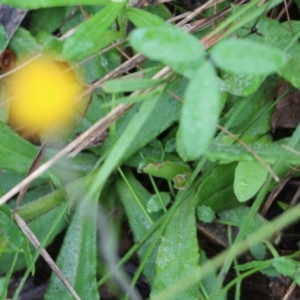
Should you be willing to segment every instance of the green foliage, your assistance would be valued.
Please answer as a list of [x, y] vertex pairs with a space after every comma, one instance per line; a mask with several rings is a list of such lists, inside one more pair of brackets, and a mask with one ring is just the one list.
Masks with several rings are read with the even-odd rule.
[[[262, 4], [257, 0], [241, 5], [232, 5], [230, 15], [204, 28], [197, 18], [190, 20], [190, 26], [179, 28], [166, 22], [170, 17], [177, 17], [167, 4], [137, 8], [141, 3], [133, 4], [125, 1], [93, 0], [60, 1], [56, 0], [4, 0], [0, 3], [33, 11], [28, 16], [27, 29], [18, 27], [8, 46], [16, 55], [18, 66], [34, 56], [48, 54], [55, 60], [69, 63], [71, 68], [84, 79], [84, 93], [89, 94], [83, 101], [84, 113], [78, 117], [78, 122], [48, 147], [41, 164], [50, 160], [79, 133], [91, 127], [108, 113], [109, 115], [97, 130], [97, 134], [109, 126], [103, 145], [91, 144], [75, 157], [69, 156], [62, 159], [30, 185], [18, 210], [19, 214], [27, 223], [44, 247], [48, 246], [60, 232], [66, 229], [56, 263], [82, 299], [99, 299], [99, 294], [96, 279], [100, 277], [99, 286], [119, 276], [114, 262], [108, 262], [97, 253], [98, 219], [102, 212], [107, 210], [112, 230], [99, 229], [107, 235], [113, 234], [123, 240], [124, 228], [133, 235], [129, 251], [124, 255], [124, 244], [120, 242], [123, 256], [118, 264], [120, 268], [136, 252], [140, 262], [130, 284], [134, 286], [140, 275], [144, 273], [151, 290], [151, 299], [225, 299], [229, 287], [236, 283], [236, 299], [240, 298], [240, 281], [250, 274], [260, 271], [268, 276], [288, 276], [300, 284], [297, 262], [290, 257], [280, 257], [275, 248], [267, 239], [298, 218], [300, 212], [289, 208], [275, 220], [267, 221], [258, 213], [267, 194], [273, 190], [275, 183], [265, 167], [270, 167], [281, 180], [291, 168], [300, 164], [300, 128], [285, 124], [292, 134], [278, 140], [274, 138], [274, 112], [279, 113], [280, 103], [275, 102], [287, 91], [281, 91], [284, 79], [296, 88], [300, 88], [299, 41], [300, 22], [294, 19], [290, 24], [266, 17], [268, 10], [276, 6], [281, 0], [273, 0]], [[9, 90], [5, 81], [1, 82], [0, 163], [0, 199], [27, 174], [40, 148], [21, 137], [9, 125]], [[28, 268], [15, 295], [16, 299], [38, 255], [13, 219], [12, 212], [14, 206], [13, 202], [0, 207], [0, 273], [7, 274], [0, 278], [0, 299], [8, 297], [6, 291], [13, 271]], [[216, 258], [208, 259], [197, 236], [197, 220], [210, 223], [215, 221], [238, 227], [240, 233], [233, 238], [228, 229], [229, 249]], [[45, 299], [72, 299], [71, 295], [53, 272]], [[240, 266], [236, 259], [237, 255], [248, 249], [257, 260]], [[226, 286], [222, 287], [224, 278], [233, 262], [237, 276]], [[205, 18], [211, 17], [215, 10], [229, 6], [227, 1], [202, 12]], [[1, 53], [9, 42], [4, 29], [0, 26]], [[135, 58], [121, 63], [133, 54], [132, 50], [145, 56], [136, 63]], [[113, 284], [119, 285], [129, 296], [130, 286], [117, 280]], [[267, 245], [274, 258], [264, 262]], [[253, 199], [247, 208], [242, 202]], [[283, 108], [294, 105], [294, 99]], [[282, 116], [289, 121], [291, 113]], [[95, 132], [90, 137], [97, 140]]]
[[154, 27], [140, 28], [134, 31], [130, 35], [130, 43], [136, 50], [146, 55], [153, 60], [160, 61], [170, 66], [173, 70], [182, 74], [191, 79], [195, 73], [202, 64], [204, 60], [204, 51], [197, 39], [181, 30], [169, 25], [164, 25]]
[[239, 162], [236, 168], [235, 172], [234, 187], [234, 191], [236, 196], [239, 201], [243, 202], [248, 200], [254, 196], [258, 191], [267, 178], [268, 172], [265, 166], [257, 162]]
[[195, 73], [187, 88], [184, 98], [184, 103], [180, 120], [180, 125], [177, 137], [177, 150], [183, 160], [194, 160], [200, 157], [208, 146], [216, 131], [216, 127], [220, 110], [220, 97], [218, 87], [218, 82], [213, 65], [209, 62], [205, 62]]
[[287, 62], [284, 52], [269, 46], [260, 44], [253, 41], [238, 39], [231, 39], [218, 43], [212, 50], [210, 55], [215, 64], [222, 69], [233, 74], [252, 75], [267, 75], [281, 69]]
[[[96, 281], [96, 234], [97, 204], [95, 201], [88, 199], [77, 208], [67, 232], [64, 240], [64, 244], [57, 259], [57, 264], [65, 275], [69, 282], [75, 289], [80, 297], [91, 299], [99, 299]], [[64, 285], [57, 276], [53, 273], [50, 285], [45, 296], [45, 299], [52, 299], [56, 298], [65, 299], [73, 299], [72, 295], [66, 290]]]
[[39, 0], [32, 2], [33, 1], [13, 0], [2, 0], [2, 4], [3, 4], [24, 9], [35, 9], [51, 7], [63, 6], [84, 5], [105, 5], [111, 2], [107, 0], [62, 0]]
[[216, 216], [215, 217], [215, 213], [210, 207], [203, 205], [197, 207], [197, 216], [199, 220], [205, 223], [210, 223], [214, 220]]
[[[172, 287], [181, 278], [182, 278], [197, 266], [199, 261], [198, 243], [196, 238], [195, 219], [195, 196], [191, 195], [180, 205], [172, 216], [166, 228], [162, 238], [162, 241], [158, 250], [156, 262], [156, 267], [157, 273], [153, 285], [151, 296], [154, 299], [159, 292], [164, 290], [167, 287]], [[187, 299], [191, 300], [195, 299], [199, 299], [199, 292], [197, 286], [193, 285], [172, 298], [175, 300], [180, 299]]]
[[0, 53], [2, 53], [5, 49], [6, 48], [8, 43], [8, 39], [7, 34], [2, 25], [0, 27]]

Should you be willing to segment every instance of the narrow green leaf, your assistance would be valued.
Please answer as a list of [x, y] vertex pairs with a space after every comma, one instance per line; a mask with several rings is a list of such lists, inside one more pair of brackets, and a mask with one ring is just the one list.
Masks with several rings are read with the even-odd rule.
[[1, 24], [0, 25], [0, 53], [2, 53], [6, 48], [8, 44], [8, 37], [6, 32]]
[[64, 40], [62, 52], [62, 56], [67, 57], [71, 60], [78, 60], [85, 56], [81, 52], [88, 53], [92, 51], [96, 52], [95, 51], [100, 48], [98, 44], [106, 30], [111, 26], [124, 6], [124, 2], [120, 3], [112, 3], [105, 7], [100, 11], [86, 21], [82, 23], [76, 28], [74, 33], [69, 37]]
[[[57, 264], [75, 290], [82, 299], [99, 299], [99, 297], [96, 280], [96, 232], [97, 228], [96, 224], [97, 212], [97, 201], [88, 201], [90, 202], [81, 204], [77, 207], [71, 223], [69, 227], [57, 260]], [[69, 292], [58, 277], [54, 273], [52, 275], [48, 289], [44, 299], [73, 299], [72, 295]]]
[[158, 85], [164, 82], [164, 80], [160, 79], [155, 80], [153, 79], [116, 79], [114, 80], [110, 80], [105, 82], [103, 86], [103, 89], [108, 92], [118, 93], [119, 92], [129, 92], [139, 90], [144, 90]]
[[149, 12], [139, 9], [133, 7], [129, 7], [125, 12], [125, 14], [132, 23], [137, 27], [145, 27], [156, 26], [164, 24], [164, 20], [163, 20], [157, 16]]
[[208, 60], [198, 69], [186, 90], [180, 123], [179, 132], [177, 138], [177, 149], [183, 160], [195, 160], [201, 156], [208, 146], [216, 131], [216, 127], [220, 110], [220, 99], [219, 86], [213, 65]]
[[277, 71], [285, 65], [287, 61], [287, 59], [283, 51], [273, 47], [245, 39], [230, 39], [219, 43], [211, 50], [211, 58], [217, 66], [224, 70], [234, 74], [253, 75], [267, 75]]
[[[157, 275], [156, 276], [152, 287], [151, 298], [154, 300], [156, 295], [168, 288], [176, 285], [178, 281], [188, 274], [198, 266], [199, 262], [199, 250], [196, 232], [195, 205], [195, 195], [190, 195], [177, 209], [168, 224], [163, 235], [161, 243], [158, 250], [156, 262]], [[172, 298], [174, 300], [194, 300], [199, 299], [199, 295], [198, 286], [192, 285]]]
[[240, 202], [244, 202], [248, 200], [254, 196], [262, 186], [266, 179], [268, 174], [268, 170], [259, 162], [239, 162], [235, 171], [234, 187], [234, 191], [237, 198]]
[[145, 28], [140, 28], [133, 31], [130, 35], [130, 43], [136, 50], [142, 53], [151, 59], [159, 61], [169, 66], [173, 69], [189, 78], [192, 78], [196, 70], [200, 67], [204, 60], [205, 52], [198, 40], [193, 36], [169, 24]]
[[110, 0], [38, 0], [34, 1], [16, 0], [1, 0], [1, 4], [3, 4], [24, 9], [35, 9], [51, 7], [65, 6], [84, 5], [105, 5], [111, 2]]

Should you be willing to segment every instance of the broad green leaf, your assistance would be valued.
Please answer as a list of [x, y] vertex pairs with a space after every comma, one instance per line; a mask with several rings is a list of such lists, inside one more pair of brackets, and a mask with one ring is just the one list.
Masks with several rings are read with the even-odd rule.
[[[30, 17], [30, 22], [29, 27], [30, 31], [34, 34], [38, 33], [39, 31], [43, 31], [48, 33], [52, 33], [59, 28], [66, 14], [66, 8], [62, 7], [52, 7], [54, 8], [39, 9], [41, 10], [32, 11]], [[47, 20], [47, 22], [44, 21]]]
[[0, 122], [0, 168], [3, 169], [13, 171], [17, 173], [23, 174], [27, 173], [37, 153], [37, 148], [22, 138], [14, 132], [11, 128]]
[[198, 201], [197, 205], [203, 205], [207, 206], [211, 208], [216, 212], [218, 212], [238, 206], [240, 204], [237, 200], [233, 190], [233, 186], [234, 174], [236, 166], [235, 162], [230, 164], [216, 166], [207, 176], [200, 185], [197, 194]]
[[287, 59], [283, 51], [270, 46], [245, 39], [230, 39], [225, 41], [220, 42], [214, 46], [210, 54], [212, 60], [217, 66], [224, 70], [234, 74], [253, 75], [267, 75], [277, 71], [285, 65], [287, 61]]
[[140, 28], [133, 31], [130, 35], [130, 43], [136, 50], [142, 53], [151, 59], [162, 62], [165, 64], [170, 66], [173, 70], [182, 74], [189, 78], [192, 78], [197, 69], [201, 66], [204, 60], [205, 52], [198, 40], [193, 36], [182, 30], [168, 24], [145, 28]]
[[[156, 266], [157, 273], [152, 288], [151, 295], [151, 299], [155, 300], [155, 296], [166, 289], [176, 285], [178, 281], [188, 275], [192, 270], [198, 266], [199, 262], [199, 251], [196, 231], [195, 206], [195, 195], [192, 194], [178, 207], [168, 224], [162, 237], [162, 240], [157, 253]], [[199, 299], [199, 295], [198, 286], [192, 285], [176, 295], [171, 299], [176, 300], [194, 300]]]
[[210, 207], [203, 205], [197, 207], [197, 216], [199, 220], [205, 223], [210, 223], [214, 220], [216, 216], [215, 217], [215, 213]]
[[152, 196], [151, 197], [147, 203], [147, 211], [150, 213], [157, 212], [161, 210], [167, 206], [170, 203], [171, 199], [170, 194], [166, 192], [159, 192], [159, 195], [156, 194]]
[[30, 57], [39, 53], [41, 49], [41, 46], [32, 35], [30, 32], [25, 29], [21, 27], [19, 27], [17, 31], [14, 34], [9, 44], [9, 49], [11, 49], [16, 55], [18, 57], [22, 59]]
[[71, 60], [78, 60], [83, 57], [82, 52], [84, 48], [84, 53], [93, 51], [95, 52], [100, 48], [98, 44], [106, 30], [111, 26], [121, 11], [125, 3], [111, 3], [86, 21], [77, 26], [74, 33], [69, 37], [64, 40], [62, 52], [62, 56], [67, 57]]
[[[149, 214], [146, 209], [148, 200], [150, 199], [151, 195], [137, 180], [133, 175], [129, 169], [125, 169], [124, 174], [130, 186], [130, 187], [126, 184], [123, 178], [119, 178], [117, 182], [117, 190], [119, 194], [120, 199], [125, 209], [125, 211], [129, 221], [131, 230], [132, 230], [135, 242], [138, 243], [144, 236], [154, 223], [162, 215], [159, 213], [153, 213]], [[156, 248], [151, 254], [148, 259], [145, 265], [144, 269], [144, 273], [150, 283], [152, 283], [156, 273], [155, 268]], [[139, 249], [138, 254], [140, 259], [144, 258], [148, 248], [152, 242], [154, 235]]]
[[8, 44], [8, 37], [6, 32], [1, 24], [0, 25], [0, 53], [2, 53], [6, 48]]
[[192, 173], [192, 169], [186, 164], [181, 162], [176, 162], [166, 161], [161, 163], [153, 162], [149, 162], [149, 160], [145, 159], [140, 163], [138, 170], [140, 172], [141, 172], [152, 175], [156, 177], [163, 178], [169, 180], [173, 180], [174, 177], [179, 174], [184, 174], [189, 175]]
[[0, 207], [0, 235], [4, 234], [9, 245], [9, 246], [13, 248], [14, 250], [19, 251], [23, 248], [24, 240], [24, 236], [22, 232], [14, 221], [13, 221], [11, 213], [9, 209], [6, 205], [4, 205]]
[[157, 80], [151, 79], [117, 79], [113, 80], [110, 80], [105, 82], [103, 86], [103, 89], [108, 92], [118, 93], [119, 92], [128, 92], [140, 90], [144, 90], [158, 85], [164, 82], [164, 80], [160, 79], [155, 79]]
[[38, 0], [34, 1], [24, 0], [1, 0], [1, 4], [3, 4], [24, 9], [35, 9], [53, 7], [64, 6], [85, 5], [105, 5], [111, 2], [112, 1], [106, 0]]
[[253, 197], [258, 191], [266, 180], [268, 173], [268, 171], [265, 166], [258, 162], [239, 162], [235, 171], [234, 186], [234, 191], [237, 198], [240, 202], [246, 201]]
[[[83, 299], [99, 299], [99, 297], [96, 280], [96, 238], [97, 224], [96, 220], [97, 216], [97, 202], [92, 200], [88, 202], [82, 203], [78, 206], [72, 220], [65, 237], [64, 242], [57, 259], [56, 263], [78, 294]], [[69, 292], [58, 277], [53, 273], [44, 299], [73, 299], [72, 295]]]
[[129, 7], [125, 12], [125, 14], [132, 23], [137, 27], [145, 27], [156, 26], [164, 24], [164, 22], [162, 19], [151, 13], [143, 10], [132, 7]]
[[213, 65], [208, 60], [198, 69], [187, 88], [185, 94], [180, 123], [179, 132], [177, 138], [177, 149], [183, 160], [194, 160], [200, 157], [207, 148], [215, 133], [220, 111], [220, 97], [218, 81], [216, 75]]

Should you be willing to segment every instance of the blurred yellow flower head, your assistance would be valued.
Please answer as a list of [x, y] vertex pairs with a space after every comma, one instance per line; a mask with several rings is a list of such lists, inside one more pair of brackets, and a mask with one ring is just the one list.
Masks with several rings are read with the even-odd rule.
[[76, 77], [73, 71], [68, 71], [69, 66], [65, 63], [55, 62], [51, 59], [46, 57], [40, 57], [27, 64], [8, 77], [13, 99], [10, 104], [10, 121], [16, 129], [20, 127], [21, 131], [36, 134], [43, 134], [49, 132], [56, 132], [67, 126], [70, 122], [75, 109], [82, 91], [82, 86]]

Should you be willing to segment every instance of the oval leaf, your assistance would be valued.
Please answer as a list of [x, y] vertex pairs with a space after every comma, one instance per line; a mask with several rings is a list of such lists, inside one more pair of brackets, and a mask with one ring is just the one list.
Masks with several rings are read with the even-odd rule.
[[140, 28], [133, 31], [130, 36], [130, 43], [136, 50], [142, 53], [151, 59], [156, 60], [168, 65], [176, 71], [184, 75], [189, 78], [191, 78], [200, 65], [203, 63], [205, 53], [201, 45], [195, 37], [171, 25], [165, 24], [165, 25], [147, 28]]
[[253, 197], [258, 191], [261, 187], [265, 181], [268, 174], [267, 170], [264, 166], [257, 162], [239, 162], [235, 171], [234, 186], [234, 191], [237, 198], [240, 202], [246, 201]]
[[270, 46], [249, 40], [243, 39], [228, 39], [230, 40], [223, 41], [217, 44], [211, 51], [211, 58], [217, 66], [224, 70], [234, 74], [253, 75], [267, 75], [278, 70], [286, 64], [287, 60], [283, 51]]
[[220, 111], [220, 95], [218, 82], [213, 65], [208, 60], [198, 69], [186, 90], [180, 122], [179, 132], [177, 138], [177, 149], [181, 157], [185, 160], [194, 160], [200, 157], [200, 156], [208, 146], [215, 133], [218, 120], [218, 116]]

